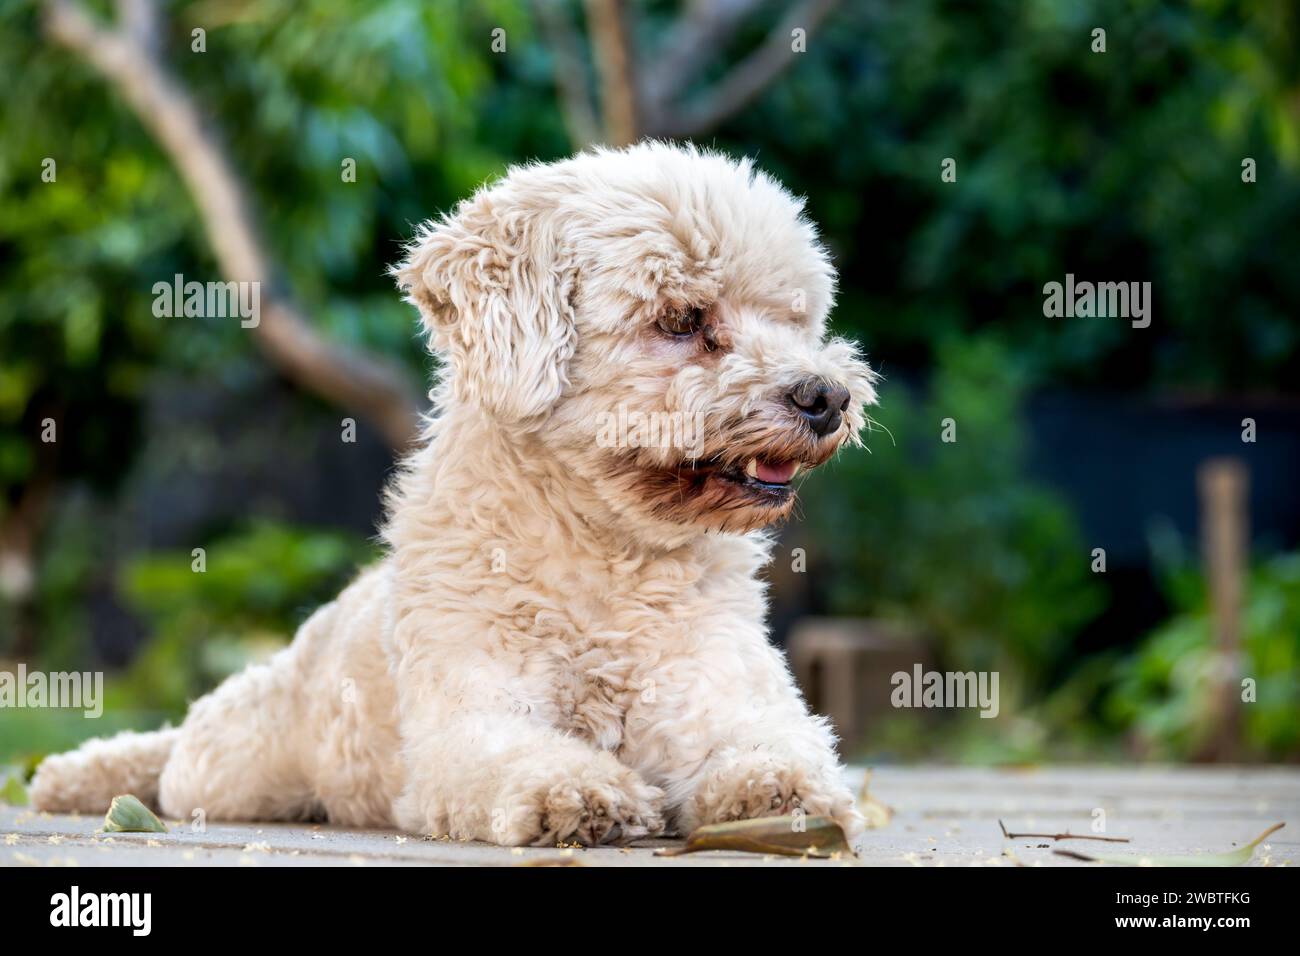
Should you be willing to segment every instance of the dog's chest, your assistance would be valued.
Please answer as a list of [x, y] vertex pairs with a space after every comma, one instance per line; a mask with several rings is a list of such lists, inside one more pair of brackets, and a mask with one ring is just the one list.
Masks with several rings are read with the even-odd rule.
[[630, 705], [628, 672], [633, 669], [603, 649], [593, 647], [571, 660], [562, 662], [554, 683], [556, 723], [562, 729], [589, 740], [602, 749], [617, 751], [622, 744], [626, 715]]
[[558, 727], [592, 742], [601, 748], [616, 752], [622, 744], [629, 714], [653, 698], [657, 670], [673, 651], [672, 632], [682, 627], [682, 622], [672, 622], [668, 610], [646, 601], [629, 602], [623, 595], [600, 598], [587, 597], [571, 604], [562, 632], [545, 641], [547, 682], [552, 692], [553, 718]]

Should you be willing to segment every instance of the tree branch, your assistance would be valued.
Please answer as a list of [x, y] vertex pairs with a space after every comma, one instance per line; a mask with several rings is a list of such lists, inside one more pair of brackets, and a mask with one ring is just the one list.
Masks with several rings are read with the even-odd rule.
[[633, 56], [622, 0], [587, 0], [587, 19], [601, 82], [601, 107], [604, 118], [605, 138], [611, 145], [620, 146], [636, 142], [641, 134]]
[[551, 48], [556, 85], [566, 126], [572, 146], [577, 150], [602, 139], [600, 126], [591, 101], [583, 56], [577, 33], [565, 10], [560, 7], [561, 0], [534, 0], [533, 4]]
[[805, 0], [775, 27], [760, 46], [733, 68], [712, 90], [694, 103], [676, 111], [660, 105], [656, 108], [656, 120], [659, 126], [649, 131], [653, 135], [671, 137], [691, 137], [711, 130], [746, 106], [766, 88], [789, 65], [795, 54], [792, 48], [791, 32], [800, 27], [810, 36], [835, 6], [838, 0]]
[[46, 0], [46, 27], [51, 37], [90, 64], [116, 88], [173, 163], [197, 205], [219, 267], [228, 281], [259, 282], [263, 306], [255, 334], [270, 360], [293, 382], [333, 403], [357, 412], [378, 426], [391, 446], [400, 450], [416, 438], [419, 407], [399, 368], [357, 351], [346, 351], [321, 338], [289, 295], [277, 291], [274, 269], [249, 210], [247, 191], [214, 135], [204, 127], [192, 97], [169, 73], [156, 51], [156, 16], [151, 0], [119, 0], [120, 27], [111, 30], [98, 23], [74, 0]]
[[156, 57], [160, 50], [159, 27], [157, 10], [152, 0], [118, 0], [117, 5], [121, 31], [141, 49]]
[[716, 58], [725, 48], [745, 18], [763, 4], [763, 0], [692, 0], [686, 12], [659, 45], [652, 71], [647, 71], [641, 87], [642, 105], [656, 127], [665, 113], [665, 109], [678, 99], [707, 63]]

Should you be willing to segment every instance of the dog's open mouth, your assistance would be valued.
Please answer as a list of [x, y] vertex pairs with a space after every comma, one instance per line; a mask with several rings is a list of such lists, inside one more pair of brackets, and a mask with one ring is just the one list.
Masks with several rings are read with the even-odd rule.
[[804, 475], [830, 458], [838, 444], [834, 438], [815, 440], [798, 432], [789, 436], [776, 429], [751, 429], [749, 433], [719, 435], [719, 442], [698, 455], [679, 459], [673, 464], [636, 465], [624, 459], [624, 468], [630, 464], [636, 476], [635, 493], [658, 517], [683, 524], [704, 524], [723, 531], [750, 531], [788, 516], [796, 500], [796, 487]]
[[755, 457], [748, 460], [743, 468], [736, 466], [720, 469], [719, 474], [728, 480], [755, 485], [770, 489], [788, 488], [790, 483], [802, 468], [802, 463], [797, 461], [778, 461]]
[[770, 500], [783, 500], [793, 493], [791, 483], [804, 466], [801, 461], [753, 457], [742, 463], [724, 464], [715, 460], [704, 465], [719, 479], [729, 483], [754, 496]]

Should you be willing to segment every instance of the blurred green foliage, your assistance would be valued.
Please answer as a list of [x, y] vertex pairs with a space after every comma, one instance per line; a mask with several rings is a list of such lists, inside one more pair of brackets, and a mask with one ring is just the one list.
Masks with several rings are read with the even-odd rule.
[[[811, 212], [829, 236], [846, 282], [836, 320], [865, 337], [873, 352], [905, 366], [925, 366], [952, 335], [978, 333], [1000, 339], [1037, 381], [1123, 388], [1292, 389], [1300, 376], [1300, 271], [1291, 267], [1300, 251], [1300, 7], [1290, 0], [985, 0], [979, 3], [915, 0], [904, 4], [854, 4], [842, 6], [795, 72], [728, 128], [726, 142], [752, 153], [809, 198]], [[1115, 321], [1049, 321], [1042, 314], [1042, 286], [1069, 272], [1083, 279], [1150, 280], [1156, 297], [1153, 326], [1138, 333]], [[1091, 53], [1091, 30], [1106, 29], [1107, 52]], [[1258, 182], [1242, 183], [1242, 160], [1256, 159]], [[957, 182], [941, 182], [940, 164], [955, 158]]]
[[1213, 705], [1222, 673], [1235, 673], [1254, 682], [1253, 700], [1243, 700], [1240, 710], [1246, 757], [1300, 756], [1300, 552], [1262, 560], [1250, 572], [1244, 597], [1243, 632], [1239, 661], [1225, 666], [1214, 643], [1210, 610], [1200, 571], [1188, 565], [1170, 573], [1169, 592], [1177, 607], [1175, 615], [1115, 666], [1113, 684], [1105, 700], [1105, 716], [1116, 728], [1130, 733], [1143, 755], [1166, 760], [1190, 759], [1200, 753], [1218, 729], [1219, 715]]
[[28, 801], [25, 783], [26, 776], [25, 769], [20, 766], [0, 765], [0, 803], [16, 806], [25, 806]]
[[[505, 136], [482, 136], [480, 118], [497, 93], [485, 37], [490, 24], [506, 24], [523, 47], [530, 31], [525, 8], [517, 4], [261, 0], [243, 5], [168, 4], [167, 59], [213, 123], [251, 193], [273, 255], [317, 325], [336, 341], [382, 351], [406, 360], [414, 381], [425, 374], [411, 309], [400, 301], [385, 270], [417, 222], [446, 208], [533, 146], [537, 110], [518, 110]], [[213, 381], [239, 383], [242, 364], [261, 361], [239, 323], [221, 319], [155, 319], [151, 287], [162, 278], [219, 278], [190, 194], [158, 147], [99, 75], [41, 34], [39, 2], [19, 2], [0, 7], [0, 75], [21, 78], [0, 101], [0, 423], [0, 509], [39, 474], [43, 452], [60, 479], [87, 481], [106, 494], [114, 491], [141, 440], [139, 410], [159, 367]], [[207, 53], [190, 52], [190, 28], [197, 23], [207, 27]], [[36, 441], [46, 417], [58, 422], [57, 449]], [[345, 156], [358, 162], [357, 182], [343, 183], [339, 172]], [[557, 115], [543, 110], [554, 122], [547, 152], [564, 149]], [[45, 159], [55, 160], [55, 182], [42, 180]], [[541, 102], [549, 90], [543, 74], [534, 95]]]
[[1059, 661], [1075, 629], [1099, 609], [1101, 600], [1070, 513], [1053, 492], [1026, 479], [1023, 467], [1023, 427], [1019, 416], [1025, 381], [1008, 354], [987, 339], [976, 344], [954, 342], [940, 349], [939, 363], [924, 397], [912, 395], [901, 383], [884, 383], [889, 399], [872, 412], [875, 423], [868, 439], [870, 454], [844, 453], [828, 468], [810, 478], [806, 509], [828, 602], [833, 613], [899, 619], [914, 624], [952, 669], [1001, 669], [1005, 690], [1018, 687], [1020, 693], [1042, 693], [1044, 678]]
[[[842, 4], [774, 88], [705, 140], [752, 155], [802, 193], [836, 253], [845, 283], [836, 323], [897, 364], [925, 365], [954, 333], [1001, 339], [1035, 377], [1108, 385], [1284, 386], [1300, 377], [1300, 272], [1290, 267], [1300, 251], [1299, 9], [1289, 0], [991, 0], [981, 4], [915, 0], [907, 4]], [[415, 223], [449, 206], [512, 161], [560, 156], [570, 149], [554, 90], [552, 57], [525, 2], [261, 0], [235, 4], [167, 4], [168, 60], [227, 142], [288, 282], [331, 337], [422, 363], [410, 316], [384, 272]], [[153, 281], [174, 275], [209, 276], [214, 266], [191, 199], [161, 152], [96, 73], [41, 35], [38, 2], [8, 3], [0, 13], [0, 75], [16, 77], [0, 108], [0, 473], [0, 488], [13, 490], [36, 470], [38, 424], [47, 415], [61, 421], [58, 471], [112, 488], [138, 443], [138, 404], [158, 363], [220, 378], [255, 356], [234, 322], [154, 319], [149, 308]], [[1041, 314], [1041, 286], [1069, 271], [1084, 277], [1153, 280], [1158, 302], [1154, 329], [1134, 335], [1117, 321], [1047, 322]], [[636, 5], [637, 46], [651, 54], [681, 11], [673, 3]], [[499, 27], [510, 37], [507, 54], [492, 54], [489, 33]], [[770, 10], [741, 35], [751, 42], [772, 26]], [[207, 53], [190, 52], [190, 29], [207, 28]], [[1241, 160], [1257, 159], [1259, 183], [1241, 183]], [[1107, 28], [1108, 52], [1092, 54], [1090, 31]], [[956, 158], [958, 182], [940, 182], [940, 162]], [[359, 164], [355, 184], [339, 179], [345, 156]], [[57, 185], [40, 180], [45, 158], [57, 160]], [[720, 49], [709, 81], [733, 58]]]
[[228, 675], [286, 645], [296, 629], [316, 607], [331, 600], [356, 570], [377, 556], [377, 549], [342, 533], [300, 529], [260, 521], [210, 543], [202, 557], [206, 569], [200, 573], [193, 569], [198, 558], [181, 553], [154, 553], [136, 558], [125, 570], [122, 589], [131, 607], [147, 622], [154, 637], [115, 688], [136, 705], [180, 716], [188, 702]]
[[[42, 755], [72, 747], [88, 736], [103, 736], [122, 729], [143, 729], [181, 720], [188, 703], [230, 675], [286, 646], [296, 629], [317, 607], [333, 599], [357, 570], [377, 557], [377, 546], [345, 533], [297, 528], [267, 521], [256, 521], [209, 541], [203, 557], [205, 571], [196, 571], [195, 556], [182, 552], [154, 552], [138, 556], [123, 568], [121, 589], [131, 609], [145, 622], [152, 637], [126, 670], [106, 675], [102, 718], [87, 721], [78, 710], [11, 710], [0, 723], [0, 757], [20, 760], [28, 776]], [[72, 660], [43, 654], [43, 665], [53, 670], [93, 670], [83, 647]]]

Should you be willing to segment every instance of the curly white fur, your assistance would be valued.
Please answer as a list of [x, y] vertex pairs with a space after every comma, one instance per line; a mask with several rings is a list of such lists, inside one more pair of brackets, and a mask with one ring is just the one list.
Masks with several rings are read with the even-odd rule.
[[[834, 273], [799, 202], [749, 164], [694, 150], [648, 143], [517, 169], [421, 230], [396, 276], [422, 318], [443, 369], [426, 435], [389, 492], [388, 557], [306, 621], [290, 647], [198, 700], [179, 729], [120, 736], [45, 760], [32, 783], [32, 799], [39, 809], [101, 812], [114, 794], [130, 789], [181, 819], [202, 808], [211, 819], [326, 819], [515, 845], [574, 839], [592, 843], [793, 810], [833, 815], [854, 833], [860, 825], [825, 721], [810, 714], [766, 633], [764, 588], [758, 577], [771, 545], [760, 529], [790, 512], [793, 494], [745, 486], [737, 470], [752, 459], [820, 464], [861, 430], [874, 376], [848, 343], [824, 338]], [[705, 421], [705, 453], [688, 459], [670, 447], [598, 447], [596, 418], [621, 406], [648, 414], [690, 413]], [[791, 388], [810, 380], [848, 389], [840, 427], [818, 437], [790, 404]], [[658, 322], [691, 309], [703, 326], [695, 335], [668, 335]]]

